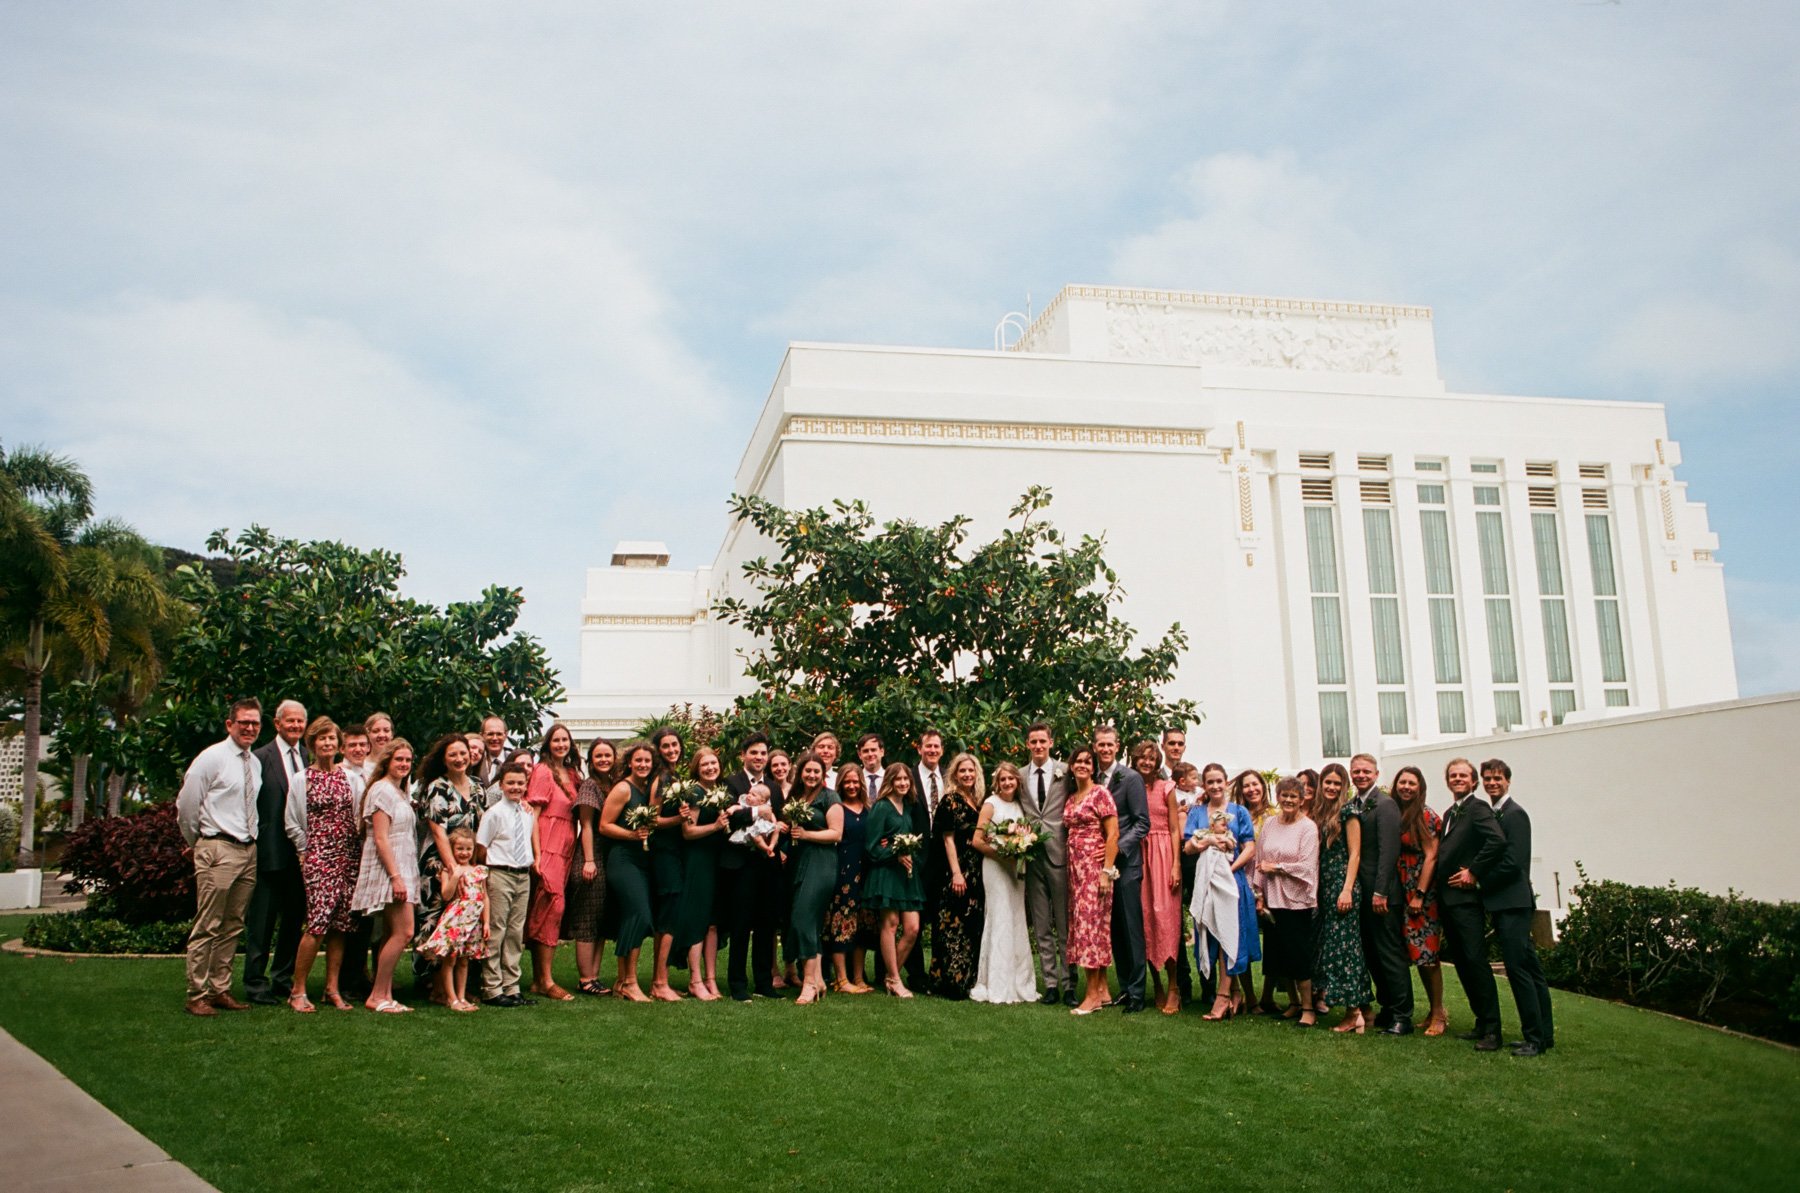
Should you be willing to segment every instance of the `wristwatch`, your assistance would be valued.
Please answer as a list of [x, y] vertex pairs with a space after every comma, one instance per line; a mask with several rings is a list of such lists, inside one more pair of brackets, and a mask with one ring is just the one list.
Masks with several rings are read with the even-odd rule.
[[1105, 877], [1116, 882], [1119, 878], [1120, 874], [1119, 868], [1115, 865], [1104, 868], [1101, 872]]

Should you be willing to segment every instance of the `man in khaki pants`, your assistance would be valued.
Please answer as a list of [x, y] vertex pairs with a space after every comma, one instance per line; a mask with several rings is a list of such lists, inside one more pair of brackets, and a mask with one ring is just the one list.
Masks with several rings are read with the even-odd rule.
[[255, 698], [247, 698], [233, 703], [226, 722], [227, 739], [203, 750], [189, 767], [177, 800], [177, 822], [194, 856], [197, 905], [195, 922], [188, 941], [186, 1011], [197, 1016], [213, 1016], [220, 1010], [248, 1010], [248, 1005], [231, 997], [231, 967], [256, 879], [257, 795], [261, 782], [261, 764], [251, 751], [261, 728], [261, 705]]

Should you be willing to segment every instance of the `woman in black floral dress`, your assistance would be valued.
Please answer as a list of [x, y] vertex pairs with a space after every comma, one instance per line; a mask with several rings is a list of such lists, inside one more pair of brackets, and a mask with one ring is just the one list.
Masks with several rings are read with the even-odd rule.
[[841, 768], [836, 778], [836, 789], [842, 802], [843, 830], [838, 847], [836, 884], [826, 918], [825, 937], [833, 959], [834, 973], [831, 989], [837, 992], [858, 994], [872, 992], [873, 988], [863, 981], [865, 944], [860, 940], [862, 933], [861, 891], [865, 838], [863, 823], [868, 807], [861, 763], [850, 763]]
[[947, 769], [949, 786], [933, 820], [933, 847], [943, 851], [944, 866], [939, 871], [936, 929], [930, 975], [935, 994], [948, 999], [966, 999], [976, 980], [985, 913], [981, 855], [972, 845], [986, 791], [981, 771], [973, 756], [963, 752], [955, 757]]

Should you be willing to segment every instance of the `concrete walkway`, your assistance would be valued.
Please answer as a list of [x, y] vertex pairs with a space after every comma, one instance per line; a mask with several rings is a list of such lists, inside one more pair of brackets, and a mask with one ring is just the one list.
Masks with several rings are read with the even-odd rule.
[[0, 1029], [0, 1123], [0, 1184], [19, 1193], [103, 1190], [130, 1193], [204, 1193], [213, 1188], [127, 1124], [5, 1031]]

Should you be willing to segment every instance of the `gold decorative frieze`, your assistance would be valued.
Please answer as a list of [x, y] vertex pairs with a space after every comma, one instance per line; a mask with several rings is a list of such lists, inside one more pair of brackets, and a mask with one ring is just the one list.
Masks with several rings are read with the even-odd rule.
[[585, 615], [582, 620], [583, 626], [599, 626], [613, 628], [686, 628], [706, 620], [707, 614], [702, 611], [687, 615]]
[[1008, 443], [1116, 447], [1157, 447], [1198, 448], [1206, 446], [1206, 432], [1202, 429], [1151, 428], [1086, 425], [887, 419], [833, 418], [795, 416], [788, 419], [782, 435], [854, 439], [970, 443]]

